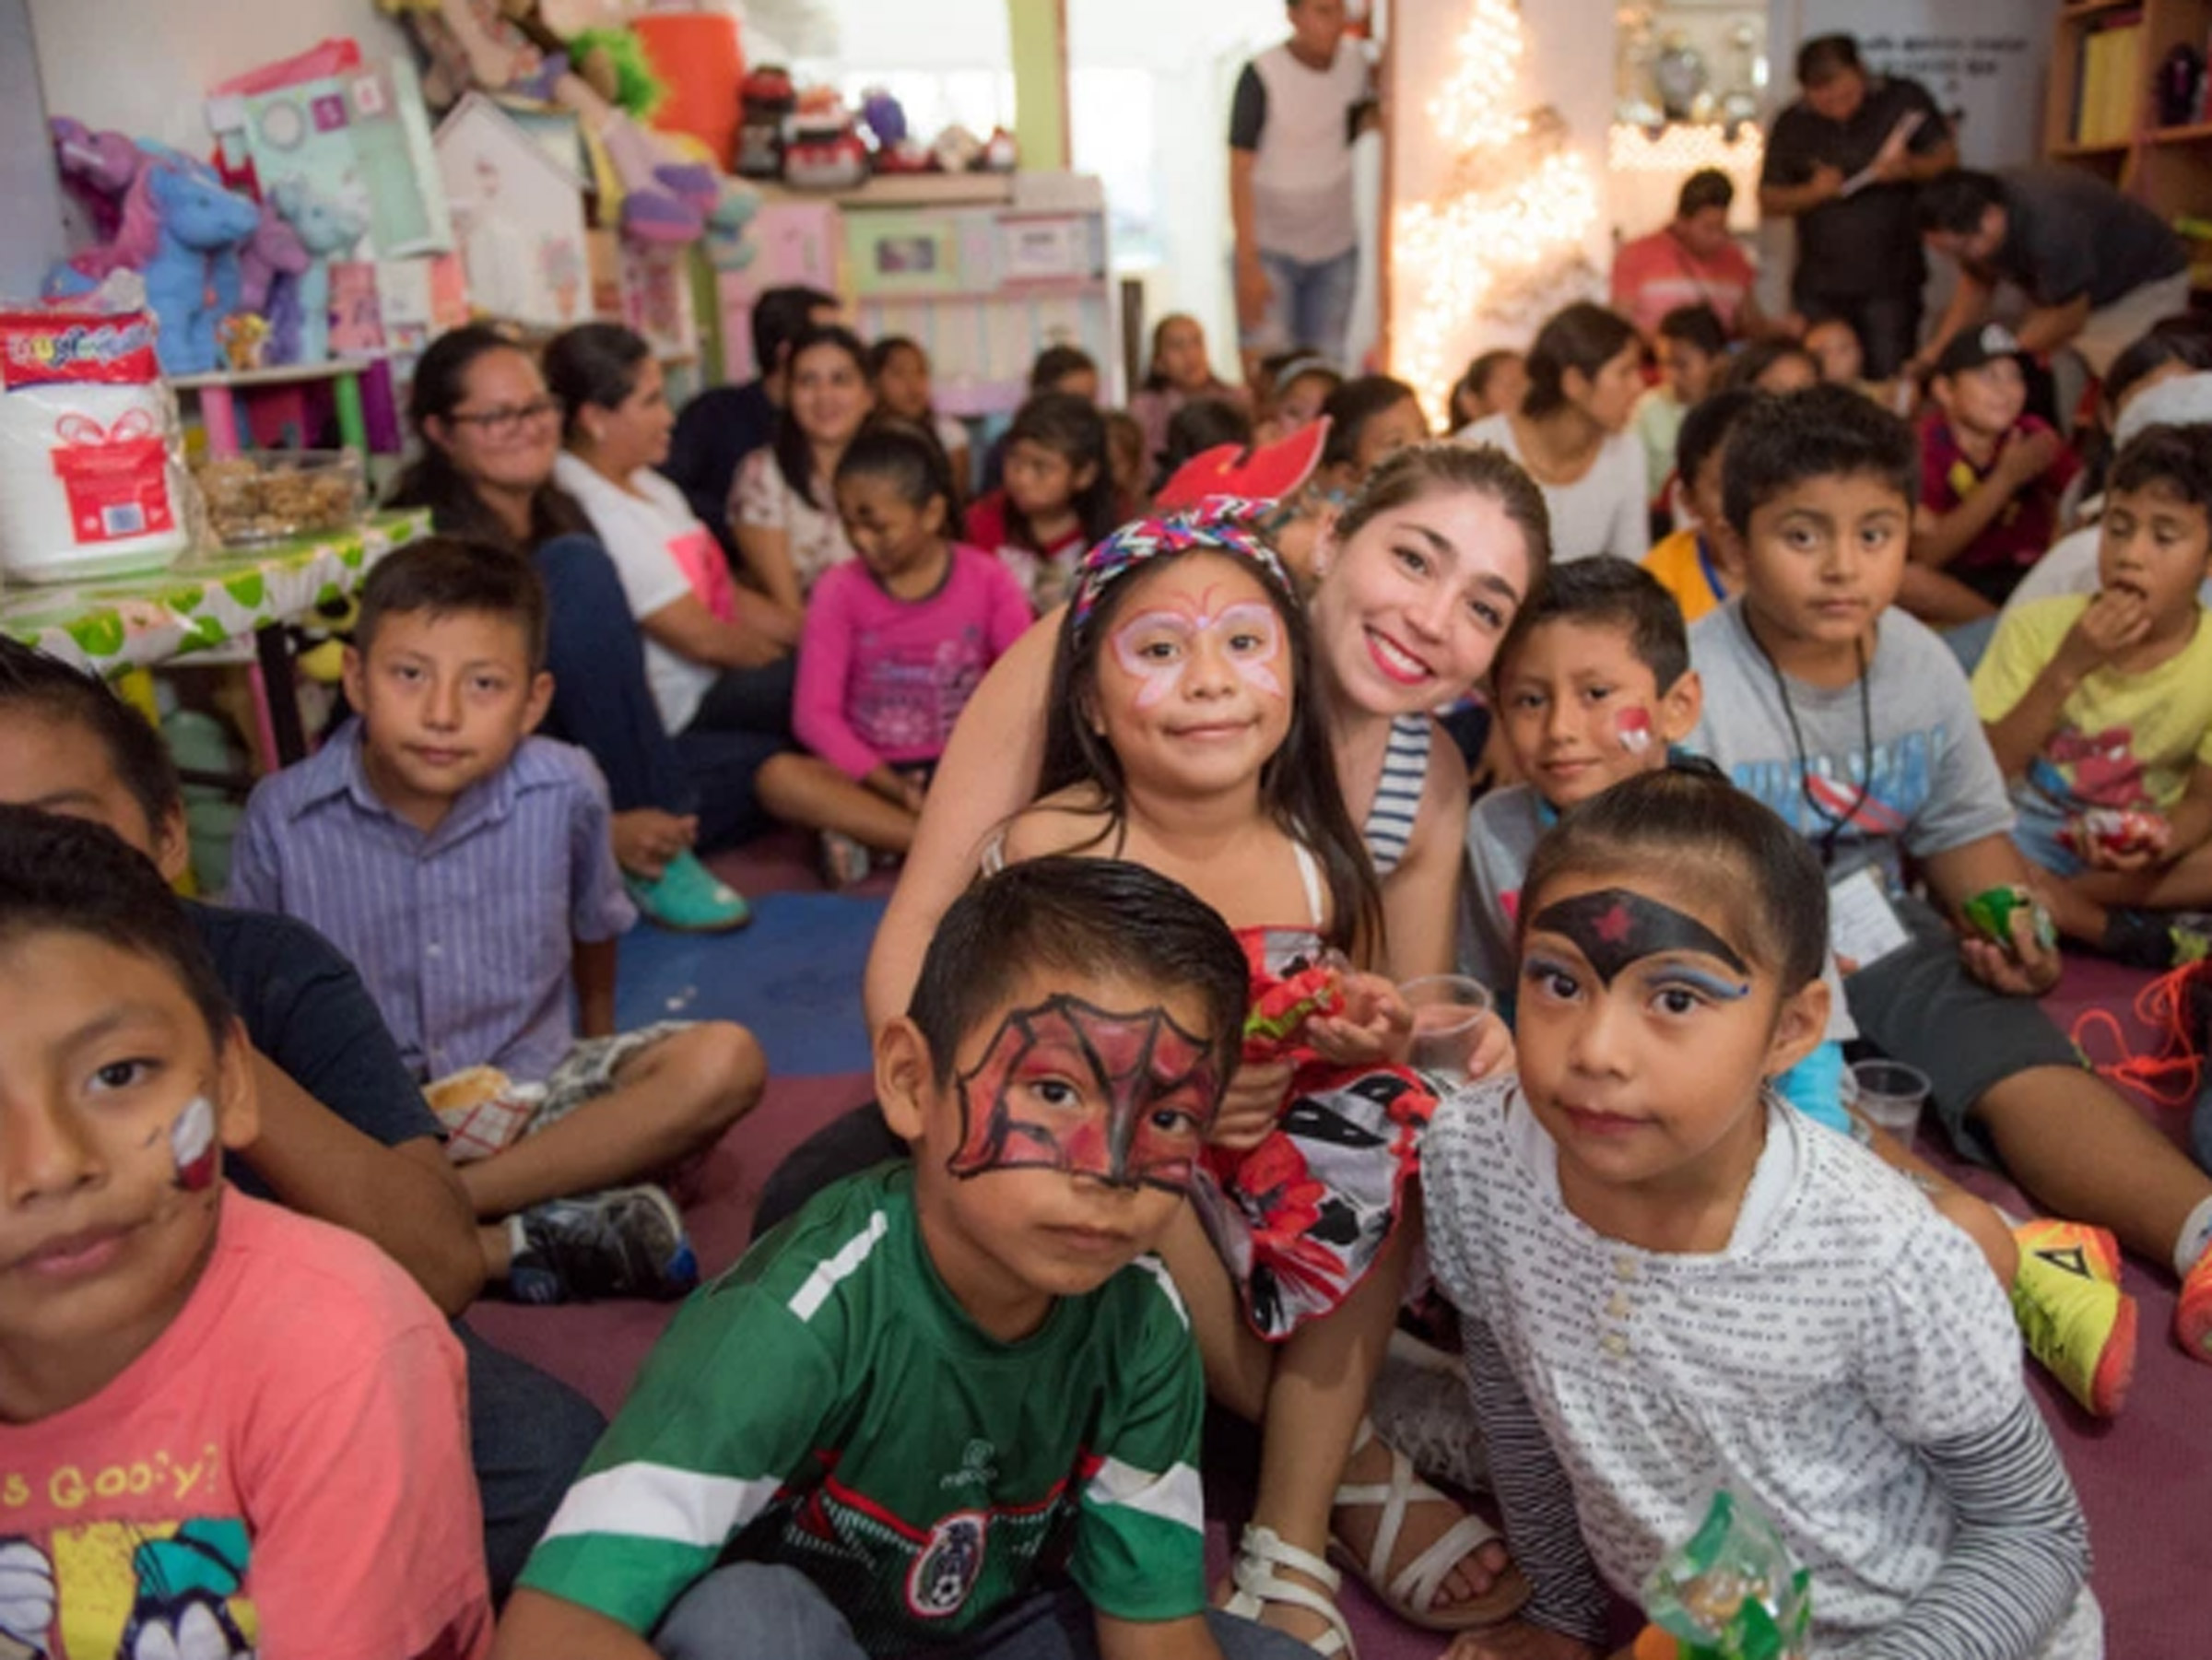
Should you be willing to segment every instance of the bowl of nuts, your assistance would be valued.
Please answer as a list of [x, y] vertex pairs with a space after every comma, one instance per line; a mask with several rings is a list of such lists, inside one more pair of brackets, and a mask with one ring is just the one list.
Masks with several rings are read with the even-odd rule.
[[348, 528], [359, 522], [365, 508], [365, 488], [360, 456], [351, 451], [249, 452], [201, 462], [194, 470], [213, 535], [225, 547], [250, 547]]

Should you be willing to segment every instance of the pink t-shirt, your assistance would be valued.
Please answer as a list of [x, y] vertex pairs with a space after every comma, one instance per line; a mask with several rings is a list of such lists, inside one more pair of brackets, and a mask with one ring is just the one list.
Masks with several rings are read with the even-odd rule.
[[997, 559], [973, 547], [955, 546], [945, 580], [935, 594], [917, 601], [901, 600], [885, 592], [859, 561], [825, 571], [808, 601], [800, 647], [793, 713], [794, 731], [807, 748], [854, 778], [863, 778], [878, 764], [909, 765], [937, 760], [961, 710], [990, 666], [1034, 620], [1021, 585]]
[[1648, 336], [1654, 336], [1661, 320], [1674, 309], [1702, 304], [1711, 306], [1732, 335], [1739, 329], [1741, 310], [1756, 281], [1756, 269], [1747, 254], [1733, 242], [1725, 243], [1712, 260], [1699, 259], [1668, 227], [1624, 244], [1616, 252], [1611, 277], [1612, 305]]
[[491, 1630], [478, 1498], [470, 1466], [463, 1356], [442, 1316], [395, 1265], [359, 1237], [227, 1189], [211, 1260], [175, 1321], [122, 1375], [90, 1399], [38, 1422], [0, 1426], [0, 1629], [55, 1660], [105, 1660], [126, 1654], [258, 1654], [265, 1660], [474, 1659], [488, 1651]]

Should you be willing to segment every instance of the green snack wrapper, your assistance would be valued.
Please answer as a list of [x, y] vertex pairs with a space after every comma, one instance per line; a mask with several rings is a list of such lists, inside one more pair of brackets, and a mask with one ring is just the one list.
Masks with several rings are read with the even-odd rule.
[[2056, 933], [2049, 913], [2026, 889], [2016, 886], [1999, 886], [1985, 890], [1967, 900], [1961, 908], [1966, 920], [1986, 937], [2009, 950], [2013, 948], [2012, 918], [2017, 910], [2029, 909], [2032, 919], [2033, 937], [2043, 950], [2056, 948]]
[[1642, 1601], [1648, 1619], [1677, 1639], [1683, 1660], [1801, 1660], [1806, 1652], [1811, 1612], [1808, 1572], [1794, 1566], [1788, 1548], [1769, 1520], [1724, 1489], [1714, 1495], [1702, 1524], [1691, 1538], [1664, 1557], [1643, 1582]]

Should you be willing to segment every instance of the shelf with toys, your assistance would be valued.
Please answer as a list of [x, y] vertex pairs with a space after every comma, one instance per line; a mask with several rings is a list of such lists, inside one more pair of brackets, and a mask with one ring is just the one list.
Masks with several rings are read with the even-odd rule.
[[1103, 192], [1096, 178], [1018, 170], [1011, 138], [1001, 131], [984, 141], [954, 128], [925, 147], [908, 134], [904, 114], [888, 94], [871, 93], [855, 117], [827, 89], [794, 90], [780, 71], [763, 69], [747, 77], [736, 145], [739, 165], [758, 176], [761, 206], [751, 229], [754, 258], [720, 277], [716, 293], [724, 371], [734, 381], [754, 374], [748, 319], [754, 299], [768, 288], [798, 283], [839, 294], [864, 336], [906, 336], [931, 356], [936, 406], [956, 418], [983, 418], [1010, 414], [1027, 394], [1027, 369], [1040, 347], [1057, 343], [1080, 347], [1109, 370], [1117, 362]]

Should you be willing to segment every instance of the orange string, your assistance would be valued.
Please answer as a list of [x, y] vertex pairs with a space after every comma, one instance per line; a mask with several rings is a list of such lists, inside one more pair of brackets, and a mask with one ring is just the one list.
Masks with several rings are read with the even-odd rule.
[[[2091, 1070], [2110, 1081], [2135, 1089], [2159, 1106], [2171, 1109], [2188, 1106], [2196, 1097], [2206, 1062], [2191, 1030], [2186, 983], [2192, 977], [2207, 972], [2206, 963], [2189, 963], [2149, 983], [2136, 998], [2133, 1010], [2136, 1019], [2155, 1032], [2154, 1047], [2138, 1052], [2132, 1047], [2127, 1031], [2109, 1009], [2091, 1007], [2076, 1019], [2070, 1036]], [[2090, 1054], [2088, 1038], [2091, 1033], [2109, 1033], [2117, 1058], [2100, 1062]]]

